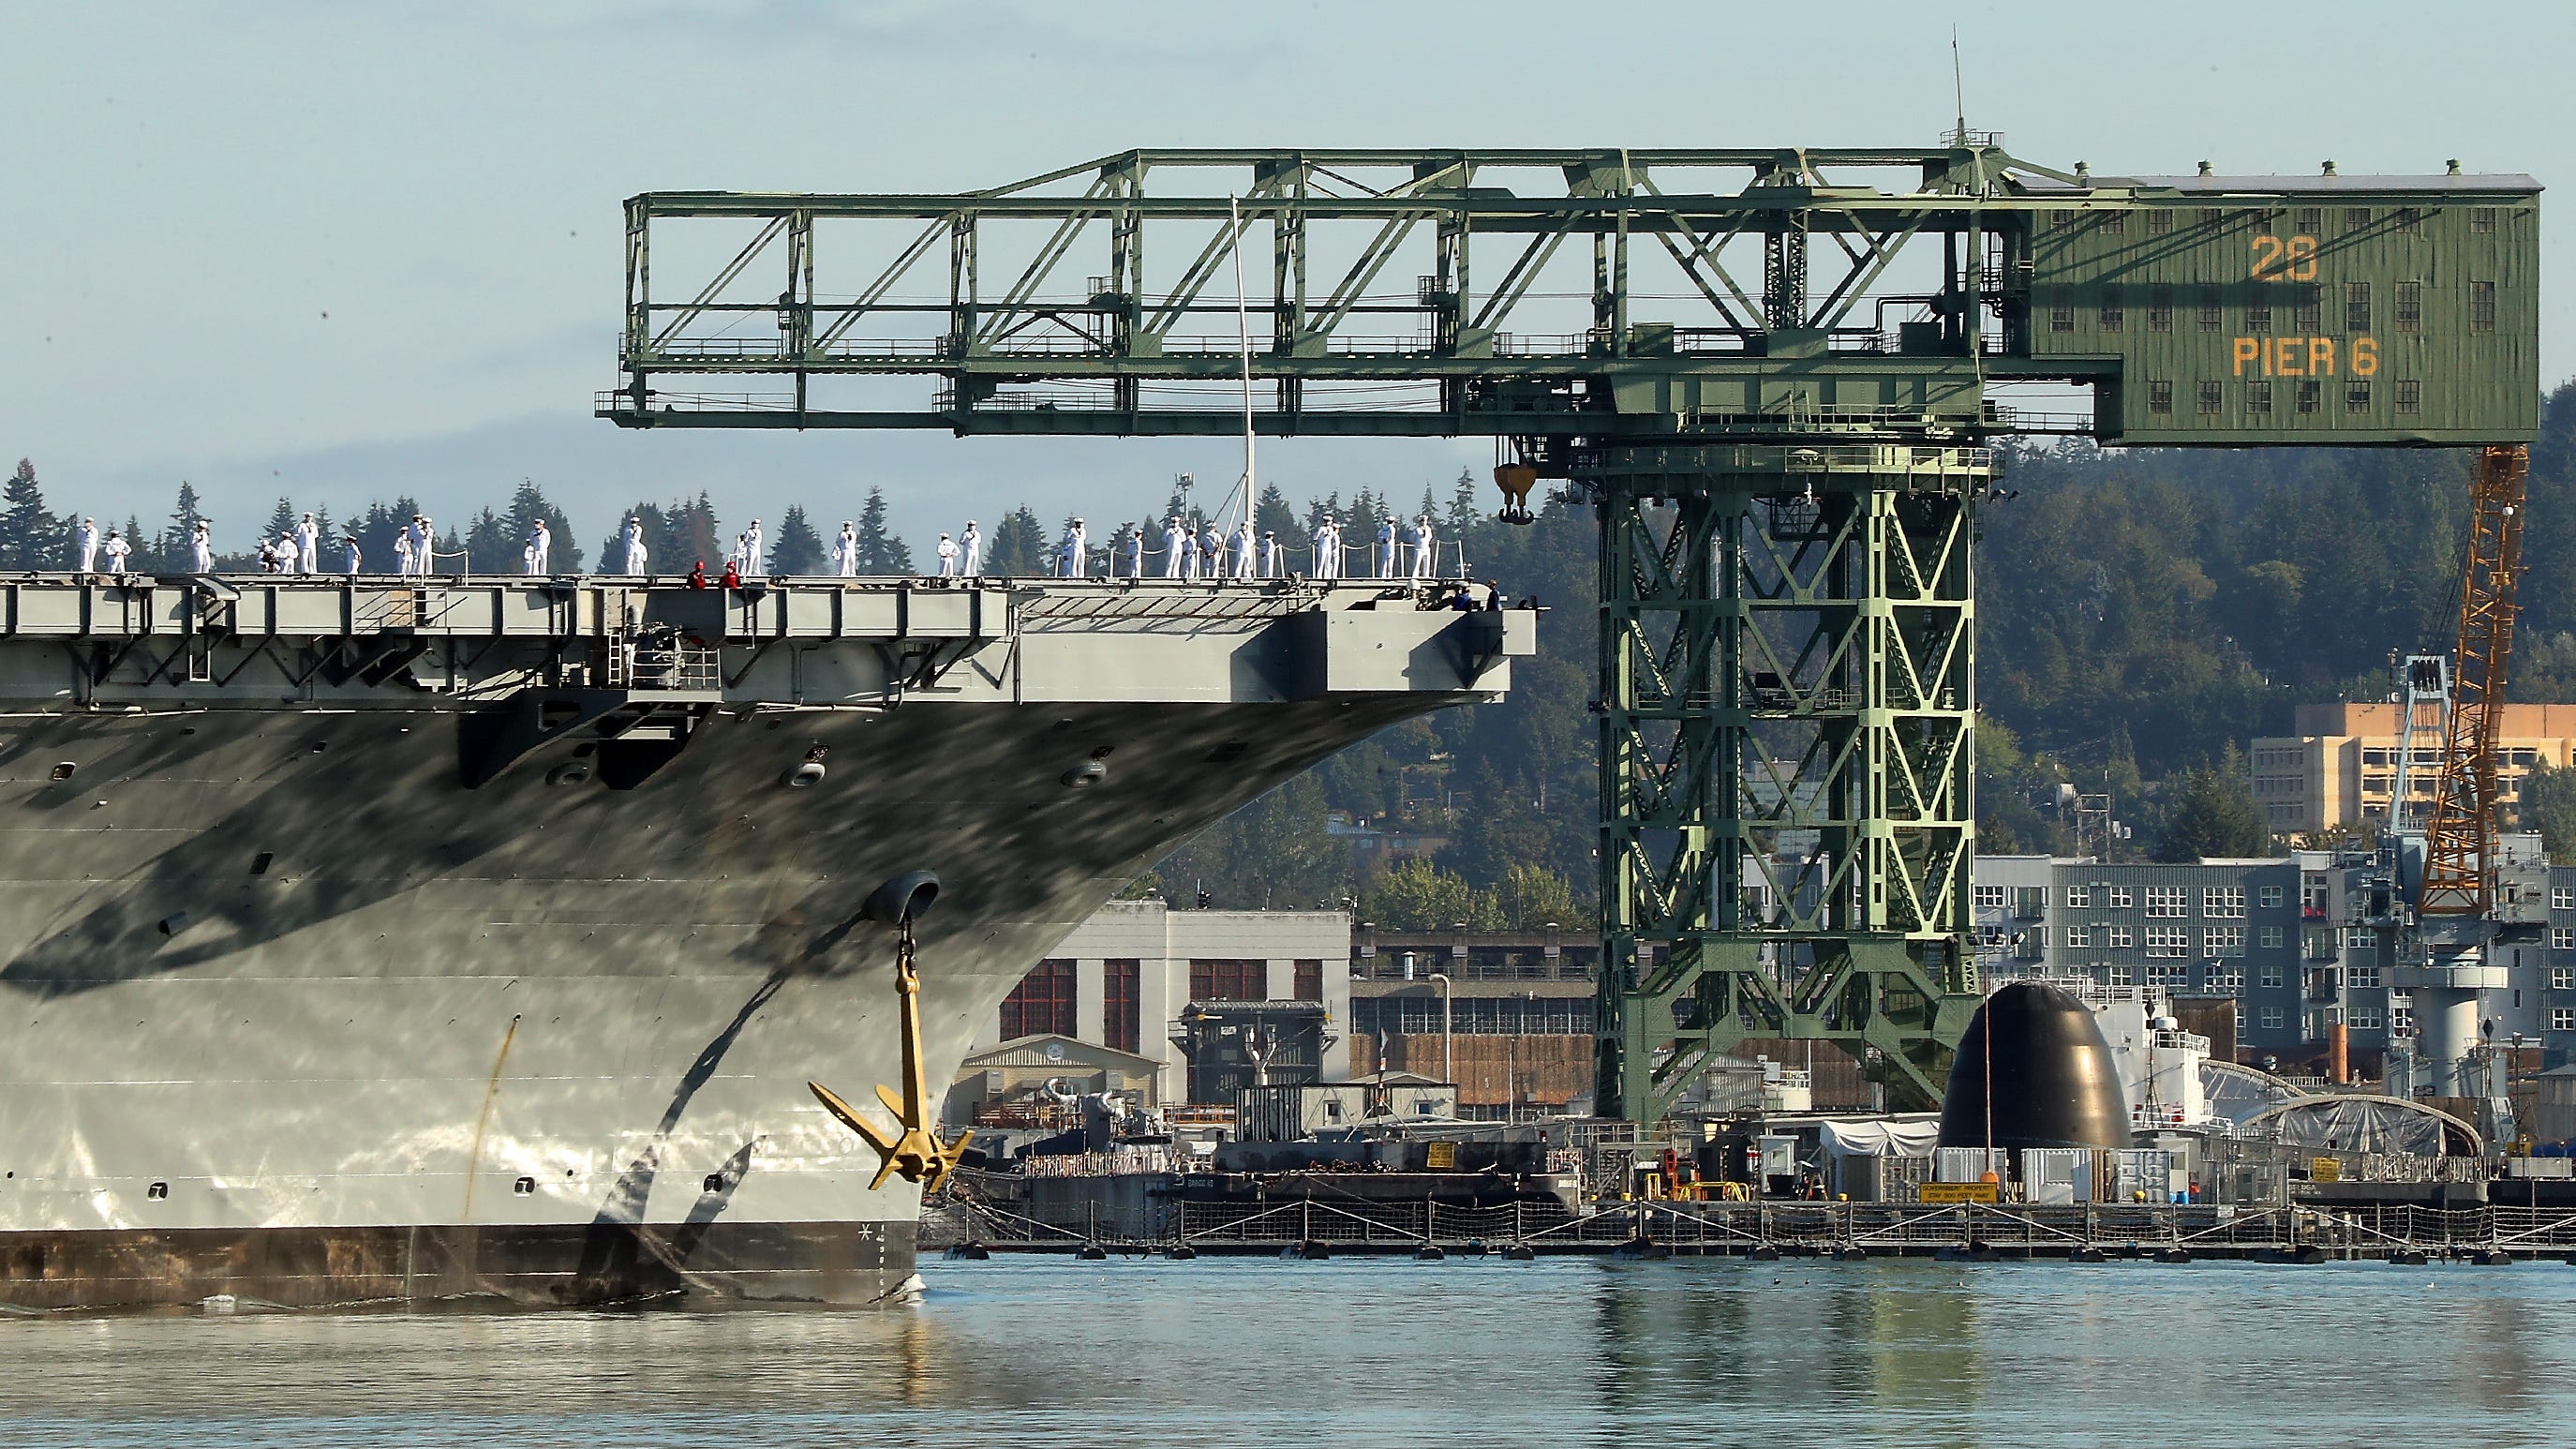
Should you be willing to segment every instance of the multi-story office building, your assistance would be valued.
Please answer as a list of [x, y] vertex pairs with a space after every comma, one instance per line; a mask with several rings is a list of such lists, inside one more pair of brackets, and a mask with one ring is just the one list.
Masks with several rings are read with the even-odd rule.
[[[2394, 988], [2382, 932], [2372, 924], [2371, 866], [2362, 858], [2302, 850], [2280, 858], [2107, 865], [2087, 859], [1992, 855], [1978, 859], [1973, 887], [1980, 960], [1988, 980], [2018, 976], [2158, 987], [2177, 997], [2232, 997], [2238, 1005], [2238, 1041], [2248, 1048], [2285, 1055], [2312, 1047], [2341, 1023], [2354, 1052], [2369, 1056], [2414, 1033], [2409, 994]], [[2540, 1043], [2551, 1062], [2576, 1059], [2576, 866], [2550, 869], [2546, 939], [2498, 946], [2508, 985], [2488, 993], [2479, 1013], [2492, 1041]]]
[[[2358, 824], [2386, 825], [2394, 792], [2401, 706], [2390, 702], [2340, 702], [2298, 706], [2294, 720], [2295, 736], [2255, 738], [2250, 755], [2251, 787], [2275, 834], [2295, 834]], [[2522, 779], [2539, 763], [2565, 768], [2576, 750], [2576, 704], [2508, 704], [2503, 707], [2497, 755], [2500, 793], [2509, 802], [2518, 798]], [[2430, 806], [2433, 780], [2428, 771], [2409, 781], [2409, 792], [2419, 809]]]

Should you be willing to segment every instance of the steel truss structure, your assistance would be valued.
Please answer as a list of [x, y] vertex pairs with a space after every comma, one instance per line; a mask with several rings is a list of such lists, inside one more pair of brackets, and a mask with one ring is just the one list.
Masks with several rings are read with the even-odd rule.
[[[1978, 992], [1971, 928], [1974, 513], [1998, 476], [1988, 437], [2029, 431], [2154, 443], [2459, 443], [2529, 436], [2536, 426], [2536, 193], [2529, 177], [2100, 177], [2016, 160], [1990, 136], [1962, 131], [1938, 147], [1873, 149], [1130, 151], [989, 190], [943, 195], [650, 193], [630, 198], [620, 386], [598, 396], [598, 414], [627, 427], [941, 428], [958, 434], [1496, 436], [1515, 482], [1560, 478], [1600, 522], [1602, 984], [1597, 1111], [1657, 1119], [1709, 1055], [1750, 1035], [1831, 1040], [1863, 1057], [1897, 1100], [1933, 1098]], [[2361, 282], [2337, 320], [2367, 325], [2366, 295], [2404, 298], [2398, 316], [2460, 317], [2441, 358], [2416, 365], [2438, 325], [2386, 337], [2276, 338], [2272, 318], [2324, 317], [2321, 289], [2345, 276], [2435, 279]], [[2364, 364], [2435, 383], [2343, 389], [2340, 409], [2256, 402], [2247, 375]], [[2007, 387], [2035, 382], [2091, 390], [2090, 409], [2010, 408]], [[771, 392], [676, 391], [673, 379], [764, 381]]]

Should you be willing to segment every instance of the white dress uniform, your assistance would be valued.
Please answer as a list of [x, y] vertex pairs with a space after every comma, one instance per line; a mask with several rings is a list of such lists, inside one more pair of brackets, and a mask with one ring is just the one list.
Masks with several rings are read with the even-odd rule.
[[319, 531], [313, 515], [309, 512], [304, 514], [296, 530], [301, 565], [300, 572], [309, 573], [317, 572], [319, 567]]
[[648, 571], [648, 551], [643, 536], [640, 519], [630, 516], [625, 525], [624, 534], [627, 574], [643, 577]]
[[846, 520], [832, 545], [831, 554], [836, 576], [843, 578], [855, 577], [857, 573], [859, 545], [854, 525]]
[[1233, 540], [1234, 562], [1233, 576], [1239, 580], [1249, 580], [1256, 577], [1256, 539], [1248, 521], [1239, 525]]
[[343, 537], [344, 561], [344, 571], [347, 576], [354, 577], [360, 574], [362, 567], [362, 552], [357, 538], [352, 534]]
[[544, 520], [538, 520], [533, 524], [525, 550], [527, 573], [532, 576], [540, 576], [549, 573], [550, 532]]
[[960, 536], [960, 572], [962, 577], [971, 578], [979, 577], [982, 565], [982, 552], [983, 542], [976, 522], [970, 519]]
[[1143, 556], [1143, 536], [1141, 530], [1130, 527], [1124, 534], [1125, 577], [1133, 579], [1142, 578]]
[[1262, 535], [1260, 545], [1260, 576], [1265, 579], [1277, 579], [1282, 577], [1282, 549], [1276, 539], [1274, 531], [1265, 531]]
[[1413, 576], [1417, 579], [1430, 579], [1436, 575], [1436, 539], [1431, 519], [1426, 515], [1417, 519], [1414, 534], [1415, 543]]
[[76, 536], [77, 571], [83, 573], [93, 572], [101, 538], [93, 519], [84, 518], [79, 525]]
[[1398, 534], [1391, 518], [1381, 522], [1377, 532], [1377, 550], [1375, 576], [1382, 579], [1397, 577], [1397, 560]]
[[209, 522], [201, 519], [192, 530], [190, 542], [192, 557], [192, 571], [201, 574], [213, 572], [213, 561]]
[[279, 538], [275, 546], [276, 572], [289, 575], [301, 572], [299, 547], [292, 533]]
[[741, 574], [747, 578], [758, 572], [763, 545], [763, 537], [759, 521], [755, 519], [750, 526], [739, 535], [733, 561]]
[[948, 534], [941, 533], [935, 550], [938, 563], [938, 576], [944, 578], [956, 577], [959, 551], [957, 544]]
[[1088, 578], [1088, 543], [1087, 526], [1084, 520], [1078, 517], [1073, 520], [1069, 531], [1070, 551], [1065, 576], [1071, 578]]
[[415, 547], [411, 531], [406, 528], [397, 533], [394, 542], [397, 564], [398, 576], [408, 577], [413, 574], [415, 567]]
[[1193, 548], [1178, 519], [1167, 521], [1165, 533], [1165, 577], [1170, 578], [1186, 578], [1185, 557]]
[[116, 531], [111, 529], [103, 546], [106, 559], [106, 572], [113, 574], [122, 574], [126, 572], [126, 559], [131, 551], [131, 545]]
[[1330, 523], [1318, 523], [1311, 534], [1314, 556], [1311, 577], [1318, 579], [1331, 579], [1337, 577], [1338, 559], [1334, 541], [1334, 531]]
[[436, 554], [434, 525], [427, 515], [416, 516], [413, 526], [414, 557], [413, 562], [415, 572], [425, 578], [432, 573]]

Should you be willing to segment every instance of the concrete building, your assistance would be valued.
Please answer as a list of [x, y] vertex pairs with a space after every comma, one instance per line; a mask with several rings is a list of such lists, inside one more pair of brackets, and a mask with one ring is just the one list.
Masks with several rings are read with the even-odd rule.
[[[2365, 823], [2384, 826], [2388, 818], [2399, 742], [2400, 706], [2392, 702], [2344, 702], [2298, 706], [2294, 719], [2295, 736], [2256, 738], [2250, 752], [2251, 786], [2275, 833], [2296, 834]], [[2522, 779], [2539, 763], [2566, 768], [2576, 752], [2576, 704], [2506, 704], [2500, 726], [2497, 766], [2502, 799], [2517, 800]], [[2409, 784], [2417, 805], [2429, 808], [2432, 780], [2427, 774]]]
[[[1037, 963], [976, 1033], [969, 1059], [1008, 1044], [1041, 1037], [1093, 1044], [1154, 1062], [1156, 1101], [1188, 1102], [1188, 1061], [1171, 1039], [1184, 1007], [1193, 1002], [1304, 1001], [1323, 1004], [1328, 1029], [1338, 1037], [1349, 1030], [1351, 919], [1344, 911], [1176, 911], [1160, 900], [1110, 902], [1082, 924], [1047, 959]], [[1337, 1047], [1324, 1053], [1325, 1080], [1346, 1079], [1348, 1055]]]

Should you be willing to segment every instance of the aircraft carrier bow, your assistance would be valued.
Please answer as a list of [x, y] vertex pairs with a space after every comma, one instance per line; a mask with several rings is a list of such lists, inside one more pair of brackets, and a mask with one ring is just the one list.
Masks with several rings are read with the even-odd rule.
[[923, 1075], [944, 1085], [982, 1019], [1035, 959], [1170, 845], [1342, 745], [1428, 709], [1496, 697], [1535, 639], [1532, 611], [1450, 612], [1408, 583], [778, 580], [725, 590], [607, 579], [72, 578], [0, 581], [0, 961], [0, 1304], [32, 1309], [174, 1305], [218, 1294], [297, 1307], [476, 1299], [552, 1305], [683, 1294], [695, 1301], [878, 1302], [910, 1276], [919, 1188], [898, 1178], [871, 1190], [877, 1159], [805, 1086], [900, 1080], [895, 937], [861, 915], [867, 892], [900, 871], [936, 870], [945, 888], [918, 939]]

